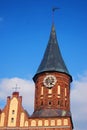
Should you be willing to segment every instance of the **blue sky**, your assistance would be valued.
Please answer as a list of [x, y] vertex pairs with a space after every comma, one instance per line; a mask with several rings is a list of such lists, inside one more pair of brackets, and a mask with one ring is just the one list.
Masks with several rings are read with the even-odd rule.
[[87, 4], [86, 0], [81, 1], [77, 0], [68, 0], [64, 1], [58, 0], [45, 0], [47, 1], [39, 0], [0, 0], [0, 57], [1, 61], [0, 66], [0, 78], [7, 77], [11, 77], [16, 76], [26, 78], [30, 78], [34, 75], [41, 60], [48, 41], [52, 23], [52, 12], [51, 10], [53, 6], [58, 7], [60, 7], [60, 10], [55, 12], [54, 20], [59, 44], [63, 56], [67, 66], [71, 74], [75, 77], [77, 77], [78, 73], [84, 73], [84, 72], [87, 68], [87, 62], [86, 58], [87, 50], [87, 14]]
[[[73, 90], [71, 91], [76, 91], [77, 95], [79, 91], [77, 90], [82, 91], [82, 89], [80, 90], [78, 89], [77, 84], [82, 87], [85, 82], [84, 88], [87, 90], [87, 56], [87, 1], [85, 0], [31, 0], [0, 0], [0, 62], [0, 80], [1, 92], [5, 93], [3, 88], [6, 86], [7, 80], [14, 81], [11, 79], [15, 79], [15, 76], [17, 81], [14, 82], [9, 82], [12, 83], [10, 88], [6, 91], [5, 95], [8, 96], [9, 93], [8, 90], [12, 91], [11, 90], [15, 83], [16, 82], [21, 86], [20, 82], [25, 80], [25, 81], [29, 80], [31, 82], [32, 78], [36, 72], [39, 65], [43, 56], [49, 38], [52, 22], [52, 7], [59, 7], [60, 9], [61, 10], [56, 10], [54, 16], [55, 25], [58, 41], [62, 54], [63, 57], [68, 69], [74, 80], [74, 85], [71, 85], [75, 87], [77, 88]], [[79, 128], [75, 128], [78, 130], [82, 130], [82, 125], [80, 125]], [[87, 119], [86, 117], [86, 120], [84, 118], [83, 124]], [[79, 100], [80, 101], [77, 97], [75, 98]], [[86, 130], [87, 128], [83, 127], [86, 128], [83, 130]], [[84, 95], [84, 91], [82, 94]], [[73, 102], [72, 104], [72, 108], [73, 106]], [[85, 98], [84, 96], [83, 101]], [[78, 124], [81, 124], [81, 120], [80, 123]], [[21, 79], [20, 81], [18, 80]]]

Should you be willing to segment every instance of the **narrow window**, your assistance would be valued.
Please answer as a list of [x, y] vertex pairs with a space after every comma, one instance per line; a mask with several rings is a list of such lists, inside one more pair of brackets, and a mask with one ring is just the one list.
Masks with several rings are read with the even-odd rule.
[[48, 94], [52, 94], [52, 89], [49, 89], [48, 92]]
[[41, 106], [43, 106], [43, 101], [41, 101]]
[[65, 87], [65, 98], [67, 95], [67, 91]]
[[12, 114], [15, 114], [15, 110], [12, 110]]
[[49, 105], [51, 105], [51, 101], [49, 101]]
[[60, 106], [60, 100], [58, 100], [58, 106]]
[[63, 100], [59, 101], [61, 100], [58, 100], [58, 106], [63, 106]]
[[14, 118], [11, 118], [11, 123], [15, 122], [14, 121]]
[[43, 85], [41, 88], [41, 95], [43, 95]]
[[60, 95], [60, 85], [58, 85], [57, 90], [57, 94]]
[[65, 101], [65, 107], [67, 107], [67, 101]]
[[63, 106], [63, 100], [61, 100], [61, 106]]

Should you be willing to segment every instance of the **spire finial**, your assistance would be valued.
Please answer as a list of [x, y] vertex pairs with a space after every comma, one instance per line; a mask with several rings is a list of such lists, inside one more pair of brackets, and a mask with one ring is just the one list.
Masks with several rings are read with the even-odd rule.
[[54, 11], [59, 9], [61, 9], [57, 7], [53, 7], [52, 10], [52, 22], [54, 25]]
[[13, 89], [15, 90], [16, 93], [19, 88], [20, 90], [20, 87], [18, 87], [17, 83], [16, 85]]

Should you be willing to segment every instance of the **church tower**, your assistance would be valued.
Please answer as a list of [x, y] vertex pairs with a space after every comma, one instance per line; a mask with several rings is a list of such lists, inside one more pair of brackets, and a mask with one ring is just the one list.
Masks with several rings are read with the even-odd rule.
[[[34, 111], [32, 115], [32, 117], [37, 118], [51, 118], [49, 119], [58, 118], [66, 119], [67, 116], [69, 120], [65, 120], [65, 124], [67, 124], [68, 122], [69, 126], [67, 127], [61, 127], [61, 129], [56, 127], [56, 130], [72, 130], [73, 128], [72, 118], [70, 110], [70, 84], [72, 81], [72, 76], [70, 75], [68, 70], [65, 64], [60, 51], [57, 39], [55, 28], [54, 24], [52, 24], [52, 26], [48, 43], [47, 47], [44, 54], [43, 58], [37, 71], [33, 79], [35, 83], [35, 96]], [[55, 127], [56, 126], [52, 127], [55, 128]]]
[[35, 94], [34, 111], [32, 115], [30, 116], [27, 111], [26, 111], [22, 105], [22, 96], [19, 95], [19, 92], [13, 92], [12, 95], [7, 97], [7, 102], [4, 108], [2, 109], [0, 109], [0, 130], [25, 130], [73, 130], [73, 126], [72, 117], [70, 110], [70, 84], [72, 81], [72, 76], [70, 75], [68, 70], [65, 64], [60, 51], [58, 43], [55, 28], [53, 23], [52, 26], [48, 43], [47, 47], [40, 65], [36, 73], [33, 78], [35, 85]]

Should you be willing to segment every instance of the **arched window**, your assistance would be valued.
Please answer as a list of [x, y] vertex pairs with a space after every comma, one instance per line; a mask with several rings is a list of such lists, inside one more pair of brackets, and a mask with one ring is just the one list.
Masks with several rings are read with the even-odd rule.
[[49, 124], [48, 120], [45, 120], [44, 122], [44, 126], [48, 126]]
[[55, 120], [51, 120], [51, 126], [55, 126]]
[[31, 121], [31, 126], [36, 126], [36, 121], [34, 120]]
[[11, 121], [12, 124], [14, 122], [14, 118], [12, 116]]
[[15, 114], [15, 110], [12, 110], [12, 114]]
[[38, 126], [42, 126], [42, 120], [39, 120], [38, 122]]
[[68, 119], [64, 119], [64, 125], [68, 125]]
[[25, 121], [25, 125], [27, 128], [28, 124], [28, 121]]
[[58, 118], [57, 123], [58, 126], [62, 125], [62, 123], [61, 119], [59, 119]]

